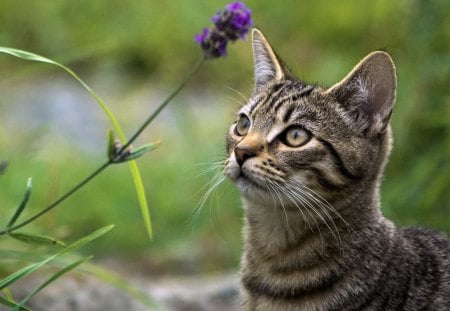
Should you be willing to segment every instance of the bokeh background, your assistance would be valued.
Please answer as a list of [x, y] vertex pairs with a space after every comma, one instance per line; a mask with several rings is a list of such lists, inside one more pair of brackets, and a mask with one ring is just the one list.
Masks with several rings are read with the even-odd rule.
[[[208, 62], [183, 91], [144, 133], [136, 144], [162, 140], [158, 149], [138, 160], [148, 197], [154, 230], [154, 241], [149, 241], [144, 227], [131, 178], [127, 165], [114, 166], [56, 209], [28, 227], [28, 231], [71, 241], [107, 224], [116, 224], [114, 231], [83, 250], [99, 259], [112, 258], [135, 262], [161, 273], [206, 273], [237, 269], [240, 255], [242, 214], [238, 194], [230, 183], [224, 182], [202, 208], [198, 207], [215, 172], [216, 163], [225, 158], [224, 137], [235, 111], [253, 89], [252, 47], [248, 41], [231, 44], [227, 58]], [[398, 93], [393, 120], [395, 145], [382, 188], [383, 212], [400, 225], [421, 225], [450, 232], [450, 93], [450, 17], [450, 4], [447, 0], [311, 1], [288, 1], [250, 0], [245, 2], [252, 10], [256, 26], [263, 30], [277, 51], [295, 72], [305, 80], [327, 86], [339, 81], [360, 59], [372, 50], [383, 49], [391, 53], [397, 66]], [[226, 1], [87, 0], [67, 1], [41, 1], [1, 0], [0, 5], [0, 45], [23, 49], [51, 58], [72, 68], [104, 99], [117, 116], [125, 132], [130, 135], [184, 76], [200, 56], [200, 50], [193, 40], [194, 35], [210, 24], [209, 19]], [[27, 178], [33, 177], [33, 195], [25, 217], [41, 209], [105, 161], [106, 135], [111, 126], [95, 102], [75, 80], [56, 67], [24, 61], [0, 54], [0, 160], [10, 161], [6, 173], [0, 176], [0, 223], [5, 224], [22, 198]], [[3, 247], [17, 247], [2, 239]]]

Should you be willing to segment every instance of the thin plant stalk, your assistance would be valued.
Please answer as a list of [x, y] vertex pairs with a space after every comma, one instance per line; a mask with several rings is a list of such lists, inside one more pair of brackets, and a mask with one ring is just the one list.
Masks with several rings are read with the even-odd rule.
[[0, 231], [0, 235], [3, 235], [18, 229], [30, 223], [39, 218], [54, 208], [76, 192], [104, 170], [113, 162], [109, 161], [102, 165], [87, 177], [67, 192], [54, 202], [42, 210], [21, 223], [11, 227], [6, 230]]
[[190, 72], [186, 75], [184, 80], [180, 84], [161, 104], [147, 119], [141, 126], [133, 135], [123, 146], [119, 152], [119, 155], [123, 151], [127, 149], [140, 135], [145, 129], [159, 114], [171, 101], [184, 87], [187, 83], [192, 77], [199, 69], [206, 59], [203, 55], [192, 68]]

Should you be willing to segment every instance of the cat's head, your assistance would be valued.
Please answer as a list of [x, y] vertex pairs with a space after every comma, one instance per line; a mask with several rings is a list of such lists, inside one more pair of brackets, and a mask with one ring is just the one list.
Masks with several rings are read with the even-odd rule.
[[[390, 131], [389, 122], [396, 94], [396, 78], [394, 65], [388, 53], [379, 51], [371, 53], [359, 62], [343, 80], [329, 88], [309, 84], [294, 77], [273, 50], [260, 30], [254, 29], [252, 35], [255, 69], [255, 85], [253, 95], [240, 109], [237, 113], [235, 122], [231, 125], [227, 137], [228, 158], [225, 165], [225, 173], [237, 186], [244, 198], [272, 205], [275, 200], [285, 207], [298, 205], [306, 194], [314, 192], [330, 202], [350, 193], [363, 192], [371, 187], [376, 189], [390, 149]], [[305, 190], [303, 195], [298, 189]]]

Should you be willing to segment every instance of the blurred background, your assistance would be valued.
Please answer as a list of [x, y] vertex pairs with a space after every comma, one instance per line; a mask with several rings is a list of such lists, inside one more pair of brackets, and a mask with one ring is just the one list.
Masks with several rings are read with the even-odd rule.
[[[198, 208], [214, 174], [217, 162], [225, 158], [224, 137], [235, 111], [251, 93], [253, 84], [251, 43], [242, 41], [229, 46], [228, 57], [208, 62], [182, 92], [144, 133], [135, 145], [160, 140], [162, 146], [138, 160], [148, 197], [154, 230], [154, 241], [149, 241], [141, 216], [129, 170], [126, 164], [112, 167], [59, 207], [28, 227], [28, 231], [71, 241], [107, 224], [116, 224], [115, 230], [83, 250], [99, 259], [122, 259], [152, 273], [210, 273], [237, 269], [241, 250], [242, 212], [238, 195], [229, 182], [224, 182], [202, 208]], [[360, 59], [373, 50], [384, 49], [392, 55], [397, 66], [398, 94], [393, 119], [395, 149], [386, 170], [382, 193], [383, 212], [400, 225], [421, 225], [450, 232], [450, 96], [449, 92], [450, 80], [450, 2], [445, 0], [313, 1], [289, 1], [250, 0], [245, 3], [252, 9], [255, 25], [264, 31], [273, 46], [295, 73], [307, 81], [329, 86], [340, 80]], [[27, 50], [63, 63], [79, 74], [112, 109], [126, 133], [130, 135], [178, 83], [200, 56], [201, 51], [193, 40], [194, 35], [210, 24], [209, 19], [226, 1], [87, 0], [69, 1], [41, 1], [1, 0], [0, 5], [0, 45]], [[106, 155], [106, 137], [111, 125], [93, 99], [72, 77], [54, 66], [29, 62], [1, 54], [0, 62], [0, 159], [9, 161], [9, 168], [0, 178], [0, 221], [3, 227], [22, 198], [28, 176], [33, 178], [33, 195], [25, 216], [36, 212], [46, 206], [102, 163]]]

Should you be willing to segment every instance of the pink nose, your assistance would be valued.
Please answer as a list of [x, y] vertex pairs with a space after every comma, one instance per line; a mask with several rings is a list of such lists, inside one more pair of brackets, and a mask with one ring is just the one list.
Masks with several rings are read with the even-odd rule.
[[235, 155], [237, 162], [240, 165], [238, 166], [242, 166], [245, 161], [250, 158], [256, 156], [257, 152], [256, 149], [248, 146], [243, 147], [237, 146], [234, 150]]

